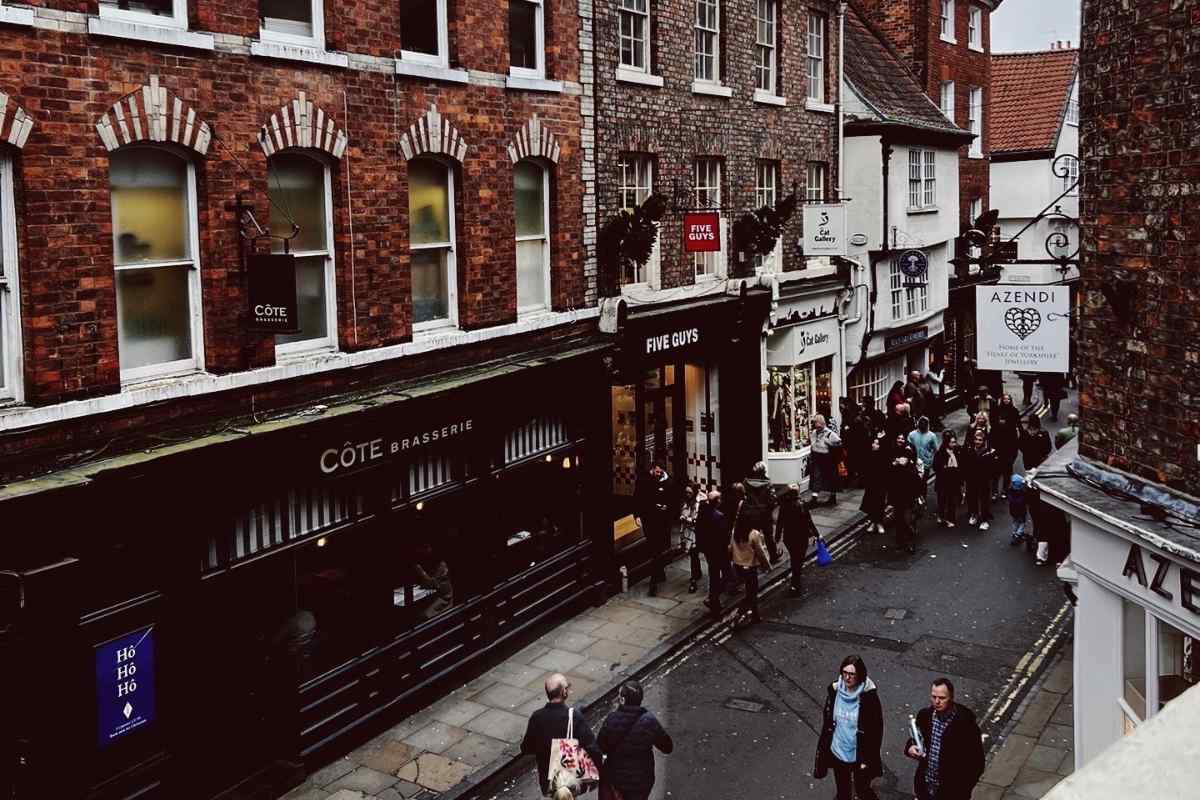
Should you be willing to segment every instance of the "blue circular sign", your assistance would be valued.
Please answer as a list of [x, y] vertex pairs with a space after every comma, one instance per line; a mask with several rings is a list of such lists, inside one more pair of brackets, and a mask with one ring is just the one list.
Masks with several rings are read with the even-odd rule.
[[914, 278], [920, 277], [926, 273], [928, 269], [928, 259], [923, 251], [914, 249], [903, 251], [899, 257], [900, 270], [903, 274], [909, 277]]

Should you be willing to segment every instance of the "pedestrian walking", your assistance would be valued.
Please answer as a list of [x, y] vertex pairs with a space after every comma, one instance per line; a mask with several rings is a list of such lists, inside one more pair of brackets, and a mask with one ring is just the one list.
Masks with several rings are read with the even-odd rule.
[[989, 445], [983, 431], [976, 428], [973, 440], [963, 453], [963, 471], [966, 490], [966, 502], [970, 525], [977, 525], [982, 532], [988, 530], [992, 518], [990, 488], [995, 469], [995, 454]]
[[[908, 434], [907, 443], [912, 447], [917, 456], [920, 475], [924, 482], [932, 473], [933, 461], [940, 444], [939, 436], [930, 430], [930, 420], [923, 415], [917, 422], [917, 428]], [[920, 496], [923, 501], [925, 493], [923, 487]]]
[[[764, 462], [758, 461], [752, 468], [751, 475], [742, 481], [745, 493], [744, 501], [741, 506], [741, 515], [748, 521], [752, 528], [768, 532], [774, 529], [774, 511], [778, 503], [774, 489], [767, 475], [767, 468]], [[767, 547], [772, 560], [776, 560], [777, 556], [774, 541], [767, 541]]]
[[823, 716], [823, 724], [816, 751], [813, 773], [814, 778], [823, 779], [832, 769], [835, 779], [837, 800], [876, 800], [877, 796], [871, 786], [872, 780], [882, 774], [881, 750], [883, 735], [883, 715], [876, 684], [869, 678], [864, 660], [856, 654], [842, 659], [839, 677], [829, 686]]
[[868, 516], [868, 530], [882, 534], [886, 530], [883, 525], [887, 500], [887, 489], [889, 458], [889, 449], [884, 446], [885, 434], [881, 432], [872, 439], [868, 456], [864, 468], [864, 494], [860, 504], [860, 510]]
[[888, 503], [893, 507], [893, 523], [895, 527], [896, 547], [915, 553], [915, 519], [914, 506], [920, 493], [923, 489], [917, 467], [917, 457], [915, 452], [902, 435], [897, 435], [893, 441], [893, 448], [887, 474]]
[[1050, 410], [1050, 417], [1051, 421], [1057, 421], [1061, 402], [1066, 397], [1065, 378], [1062, 373], [1042, 373], [1039, 379], [1043, 396]]
[[889, 441], [899, 435], [906, 437], [910, 432], [916, 428], [916, 423], [911, 414], [911, 409], [907, 403], [900, 403], [895, 407], [895, 412], [888, 421], [886, 431]]
[[734, 570], [742, 583], [745, 591], [739, 622], [747, 617], [751, 623], [759, 623], [758, 600], [759, 584], [758, 571], [760, 566], [770, 569], [771, 564], [763, 533], [752, 525], [740, 513], [734, 522], [734, 528], [729, 545], [729, 551]]
[[790, 567], [790, 595], [797, 598], [801, 593], [802, 587], [801, 578], [804, 561], [809, 547], [814, 544], [819, 532], [812, 518], [811, 512], [804, 501], [798, 484], [791, 482], [783, 494], [778, 515], [775, 538], [782, 541], [788, 551]]
[[1060, 449], [1077, 436], [1079, 431], [1078, 422], [1078, 416], [1074, 413], [1067, 414], [1067, 423], [1065, 427], [1059, 429], [1056, 433], [1054, 439], [1054, 449]]
[[922, 377], [919, 371], [914, 370], [909, 373], [908, 381], [903, 388], [904, 402], [909, 405], [911, 415], [915, 418], [925, 415], [926, 411], [924, 405], [925, 398], [922, 390], [921, 383]]
[[1033, 550], [1032, 537], [1027, 534], [1026, 526], [1027, 514], [1027, 501], [1025, 480], [1021, 475], [1013, 474], [1010, 480], [1009, 492], [1007, 497], [1010, 515], [1012, 522], [1012, 532], [1010, 538], [1010, 546], [1016, 546], [1025, 540], [1028, 544], [1026, 549]]
[[643, 706], [644, 691], [639, 681], [631, 680], [624, 683], [619, 690], [618, 708], [605, 719], [597, 738], [599, 747], [607, 757], [602, 772], [601, 796], [607, 795], [613, 800], [647, 800], [655, 782], [655, 759], [653, 750], [657, 749], [665, 755], [673, 752], [673, 740], [654, 714]]
[[862, 396], [862, 409], [867, 421], [866, 429], [870, 431], [871, 438], [885, 430], [887, 420], [887, 416], [884, 412], [879, 410], [875, 400], [871, 395], [866, 394]]
[[938, 500], [938, 523], [950, 528], [956, 527], [957, 513], [963, 490], [963, 471], [961, 465], [961, 456], [956, 437], [953, 431], [948, 430], [943, 433], [942, 443], [934, 457], [935, 489]]
[[1022, 384], [1022, 395], [1023, 401], [1022, 406], [1028, 408], [1032, 403], [1033, 391], [1035, 383], [1038, 377], [1038, 373], [1022, 372], [1017, 372]]
[[635, 488], [635, 505], [637, 509], [637, 523], [642, 530], [649, 549], [651, 563], [648, 595], [656, 596], [658, 583], [666, 581], [664, 558], [669, 542], [671, 528], [679, 514], [680, 498], [675, 484], [661, 464], [654, 464]]
[[940, 389], [942, 377], [940, 372], [934, 373], [932, 367], [930, 372], [923, 376], [920, 385], [922, 400], [922, 415], [929, 418], [931, 428], [936, 431], [941, 429], [941, 406]]
[[[574, 738], [598, 767], [602, 762], [603, 754], [592, 731], [582, 713], [573, 710], [566, 704], [570, 694], [570, 683], [564, 675], [555, 672], [545, 680], [544, 687], [547, 698], [547, 704], [531, 714], [521, 746], [521, 755], [534, 755], [537, 760], [539, 781], [543, 795], [558, 800], [573, 800], [574, 796], [570, 790], [565, 788], [554, 791], [549, 782], [549, 771], [552, 740], [568, 738], [568, 726]], [[575, 767], [571, 764], [563, 764], [570, 769]]]
[[1036, 488], [1030, 486], [1028, 493], [1029, 512], [1034, 528], [1034, 535], [1037, 541], [1036, 564], [1042, 566], [1048, 563], [1059, 565], [1070, 556], [1070, 523], [1065, 512], [1045, 502]]
[[904, 383], [897, 380], [893, 384], [886, 397], [885, 410], [889, 419], [896, 414], [897, 407], [905, 402], [904, 387]]
[[863, 484], [872, 436], [870, 417], [864, 409], [859, 409], [849, 421], [844, 424], [841, 436], [846, 457], [849, 480], [860, 486]]
[[990, 444], [992, 432], [989, 415], [985, 412], [977, 412], [973, 417], [971, 422], [966, 431], [964, 438], [964, 444], [968, 445], [974, 441], [976, 432], [983, 431], [985, 440]]
[[972, 388], [978, 385], [975, 372], [975, 364], [974, 360], [968, 357], [963, 360], [957, 376], [957, 385], [961, 390], [964, 403], [969, 414], [973, 411], [972, 404], [972, 394], [975, 390]]
[[702, 576], [701, 557], [696, 541], [696, 535], [695, 528], [703, 498], [697, 484], [690, 482], [684, 488], [683, 501], [679, 520], [681, 545], [689, 557], [690, 574], [689, 593], [695, 592]]
[[969, 800], [984, 770], [984, 753], [981, 735], [974, 712], [954, 700], [954, 686], [948, 678], [940, 677], [933, 681], [930, 692], [930, 705], [918, 712], [915, 722], [920, 741], [910, 737], [905, 748], [906, 756], [918, 761], [914, 781], [914, 789], [917, 800]]
[[823, 415], [817, 414], [812, 417], [813, 430], [811, 436], [811, 461], [812, 467], [811, 490], [820, 505], [819, 494], [824, 491], [828, 495], [824, 504], [835, 505], [838, 486], [838, 477], [835, 459], [835, 451], [842, 446], [842, 440], [838, 433], [828, 426]]
[[708, 493], [705, 503], [701, 506], [696, 524], [697, 545], [705, 560], [708, 573], [708, 599], [704, 602], [712, 614], [721, 614], [721, 592], [730, 580], [727, 550], [727, 544], [729, 540], [729, 530], [726, 516], [721, 510], [722, 497], [720, 491], [714, 490]]
[[999, 483], [999, 498], [1004, 499], [1009, 478], [1013, 473], [1013, 464], [1018, 453], [1020, 436], [1020, 414], [1013, 403], [1011, 395], [1004, 394], [990, 416], [991, 443], [996, 452], [997, 470], [997, 479]]
[[1038, 468], [1054, 449], [1049, 435], [1042, 427], [1040, 419], [1036, 416], [1031, 416], [1027, 421], [1026, 429], [1021, 435], [1019, 446], [1026, 472]]

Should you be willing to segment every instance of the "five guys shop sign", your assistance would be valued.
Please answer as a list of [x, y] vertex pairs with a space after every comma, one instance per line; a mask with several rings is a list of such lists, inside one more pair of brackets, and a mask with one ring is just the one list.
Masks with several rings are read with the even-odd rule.
[[686, 253], [711, 252], [717, 252], [721, 251], [720, 230], [720, 214], [716, 212], [694, 212], [685, 214], [683, 219], [684, 249]]

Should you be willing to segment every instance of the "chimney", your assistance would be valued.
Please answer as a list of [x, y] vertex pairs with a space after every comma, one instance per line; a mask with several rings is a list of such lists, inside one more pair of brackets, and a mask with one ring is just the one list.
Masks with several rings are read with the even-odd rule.
[[1059, 42], [1056, 41], [1052, 42], [1050, 48], [1052, 51], [1058, 49], [1058, 43]]

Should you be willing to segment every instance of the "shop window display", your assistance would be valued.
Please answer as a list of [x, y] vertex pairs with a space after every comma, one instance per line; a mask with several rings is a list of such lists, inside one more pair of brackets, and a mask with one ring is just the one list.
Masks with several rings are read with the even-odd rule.
[[1158, 661], [1159, 709], [1196, 684], [1200, 678], [1200, 654], [1196, 651], [1197, 639], [1164, 622], [1158, 620]]
[[768, 391], [769, 452], [793, 452], [809, 447], [813, 415], [819, 413], [830, 419], [832, 406], [832, 381], [833, 361], [829, 356], [815, 362], [797, 366], [770, 367]]

